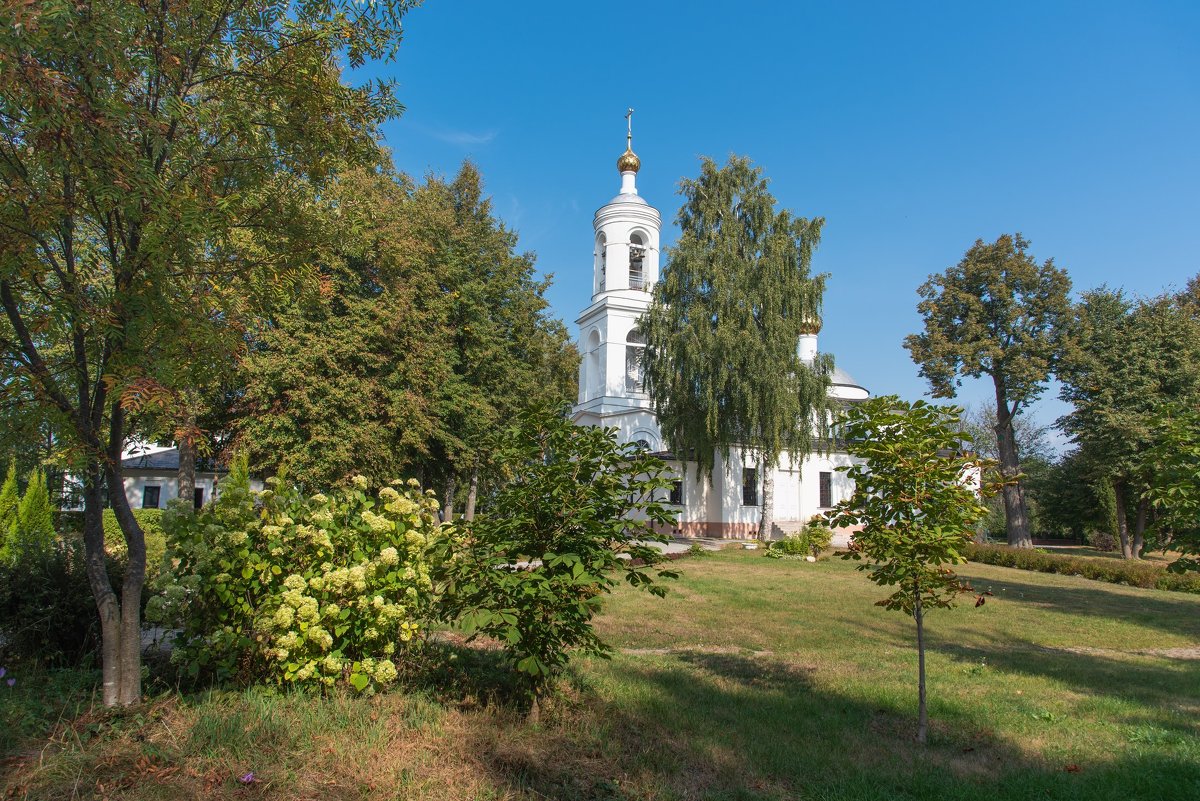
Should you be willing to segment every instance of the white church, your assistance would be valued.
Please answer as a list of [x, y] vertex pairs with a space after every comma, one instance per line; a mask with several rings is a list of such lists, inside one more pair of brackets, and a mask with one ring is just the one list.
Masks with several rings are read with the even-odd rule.
[[[581, 357], [578, 400], [571, 417], [576, 424], [615, 427], [622, 442], [636, 442], [668, 459], [680, 475], [669, 500], [681, 508], [676, 536], [741, 539], [757, 537], [761, 517], [762, 480], [754, 460], [733, 449], [727, 462], [718, 455], [711, 482], [668, 452], [648, 395], [642, 389], [639, 355], [645, 343], [636, 325], [650, 305], [652, 289], [659, 278], [661, 214], [637, 193], [636, 180], [641, 162], [631, 149], [631, 135], [617, 163], [621, 178], [620, 193], [598, 210], [594, 217], [593, 291], [591, 301], [576, 320], [579, 330], [578, 346]], [[812, 517], [827, 510], [852, 492], [851, 481], [835, 468], [851, 463], [848, 453], [818, 453], [794, 463], [785, 456], [774, 470], [774, 538], [797, 529]], [[841, 370], [835, 368], [830, 395], [843, 403], [866, 399], [870, 393]], [[810, 363], [817, 356], [817, 326], [796, 343], [801, 357]]]

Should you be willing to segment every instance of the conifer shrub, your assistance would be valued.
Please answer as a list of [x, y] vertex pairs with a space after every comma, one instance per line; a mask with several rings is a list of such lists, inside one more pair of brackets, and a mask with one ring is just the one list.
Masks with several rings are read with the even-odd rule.
[[178, 627], [172, 658], [185, 676], [247, 683], [263, 681], [322, 689], [345, 687], [361, 692], [395, 682], [400, 649], [419, 632], [427, 615], [431, 586], [428, 553], [438, 535], [437, 500], [429, 493], [421, 494], [415, 481], [393, 483], [374, 494], [367, 491], [367, 480], [358, 476], [350, 487], [330, 494], [307, 495], [284, 480], [272, 477], [262, 494], [250, 491], [245, 457], [237, 459], [218, 499], [198, 511], [176, 504], [164, 516], [170, 567], [163, 592], [150, 601], [146, 619]]
[[20, 496], [16, 473], [15, 462], [10, 462], [6, 478], [3, 485], [0, 489], [0, 554], [4, 553], [10, 531], [15, 520], [20, 500]]
[[[14, 565], [25, 551], [44, 554], [50, 551], [56, 540], [52, 507], [44, 472], [39, 468], [31, 472], [27, 486], [14, 512], [10, 514], [6, 537], [0, 551], [0, 561], [10, 565]], [[9, 482], [5, 481], [5, 489], [0, 490], [0, 497], [8, 491]]]
[[1080, 576], [1095, 580], [1146, 588], [1200, 593], [1200, 575], [1170, 573], [1163, 565], [1149, 562], [1099, 557], [1084, 557], [1040, 552], [995, 545], [973, 545], [968, 547], [966, 554], [969, 561], [1040, 572]]

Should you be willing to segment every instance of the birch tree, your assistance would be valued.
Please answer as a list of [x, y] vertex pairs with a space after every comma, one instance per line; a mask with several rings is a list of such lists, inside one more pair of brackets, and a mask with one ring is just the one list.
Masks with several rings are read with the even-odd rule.
[[647, 339], [643, 357], [646, 389], [653, 402], [664, 437], [677, 453], [690, 455], [701, 474], [711, 479], [717, 453], [728, 464], [733, 448], [740, 448], [754, 459], [764, 482], [759, 537], [769, 539], [773, 523], [772, 471], [784, 455], [798, 462], [820, 445], [832, 407], [828, 395], [833, 359], [824, 354], [808, 365], [798, 357], [800, 334], [819, 324], [826, 275], [811, 275], [811, 259], [820, 239], [824, 218], [808, 219], [778, 208], [761, 171], [745, 158], [733, 156], [723, 168], [707, 157], [702, 161], [700, 177], [680, 182], [684, 203], [676, 217], [682, 234], [670, 252], [651, 305], [640, 325]]

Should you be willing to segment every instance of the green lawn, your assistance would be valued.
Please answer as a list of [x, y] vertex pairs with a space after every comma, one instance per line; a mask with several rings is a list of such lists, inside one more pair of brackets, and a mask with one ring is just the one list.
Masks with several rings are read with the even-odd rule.
[[[26, 739], [6, 764], [9, 787], [18, 798], [501, 799], [505, 798], [668, 799], [1200, 799], [1200, 597], [973, 564], [961, 571], [979, 588], [994, 592], [988, 603], [929, 615], [931, 743], [925, 748], [914, 744], [916, 659], [911, 619], [872, 606], [884, 593], [839, 559], [814, 564], [764, 559], [759, 552], [730, 551], [678, 563], [685, 574], [665, 600], [623, 589], [608, 604], [599, 629], [618, 650], [612, 660], [582, 659], [540, 727], [531, 727], [481, 692], [465, 697], [392, 694], [371, 699], [276, 697], [259, 691], [164, 699], [118, 719], [95, 713], [61, 723], [52, 736]], [[252, 785], [235, 779], [254, 770]]]

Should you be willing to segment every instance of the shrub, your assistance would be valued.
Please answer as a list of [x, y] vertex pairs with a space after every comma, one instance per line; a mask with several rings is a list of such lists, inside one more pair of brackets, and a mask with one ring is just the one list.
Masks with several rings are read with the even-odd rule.
[[[7, 535], [0, 553], [0, 560], [7, 564], [14, 564], [19, 560], [21, 552], [28, 551], [45, 554], [50, 551], [55, 541], [52, 509], [44, 472], [36, 468], [30, 475], [26, 489], [10, 519]], [[0, 491], [0, 496], [5, 496], [10, 482], [6, 481], [5, 489]]]
[[1107, 532], [1096, 530], [1088, 531], [1087, 538], [1087, 543], [1097, 550], [1104, 552], [1113, 552], [1117, 550], [1117, 539]]
[[764, 555], [770, 558], [805, 558], [809, 556], [818, 556], [830, 546], [833, 534], [832, 530], [822, 522], [815, 520], [805, 525], [803, 529], [782, 539], [771, 543]]
[[[163, 528], [163, 509], [131, 509], [144, 534], [146, 551], [146, 582], [149, 587], [156, 588], [163, 572], [166, 552], [166, 535]], [[120, 564], [125, 564], [127, 553], [127, 546], [123, 532], [112, 509], [105, 509], [103, 513], [103, 525], [106, 552]]]
[[74, 538], [64, 538], [43, 549], [20, 549], [13, 565], [0, 565], [0, 650], [15, 660], [58, 666], [79, 665], [95, 653], [98, 644], [99, 620], [87, 576], [82, 542]]
[[673, 483], [667, 464], [632, 444], [619, 444], [612, 429], [575, 425], [554, 410], [542, 408], [526, 412], [501, 436], [497, 450], [497, 466], [508, 479], [490, 498], [482, 514], [446, 541], [446, 557], [441, 560], [442, 614], [449, 621], [460, 621], [470, 636], [480, 633], [502, 642], [531, 702], [530, 718], [538, 718], [538, 701], [577, 650], [606, 656], [610, 649], [596, 634], [591, 623], [602, 599], [622, 578], [631, 585], [661, 596], [666, 590], [654, 578], [675, 578], [672, 571], [646, 569], [663, 561], [663, 554], [648, 542], [665, 542], [676, 521], [676, 510], [655, 499]]
[[237, 459], [218, 499], [197, 513], [184, 507], [170, 508], [164, 522], [175, 565], [163, 593], [152, 600], [146, 618], [181, 626], [172, 657], [189, 677], [208, 676], [245, 682], [269, 680], [285, 685], [327, 688], [346, 685], [358, 691], [389, 684], [397, 678], [396, 646], [413, 638], [425, 616], [431, 585], [426, 554], [438, 531], [435, 497], [420, 494], [415, 481], [394, 483], [371, 497], [362, 476], [338, 493], [307, 496], [280, 479], [270, 479], [268, 489], [257, 495], [262, 511], [256, 509], [244, 458]]
[[970, 561], [1041, 572], [1074, 575], [1096, 580], [1141, 587], [1200, 593], [1200, 575], [1170, 573], [1161, 565], [1147, 562], [1099, 557], [1081, 557], [1011, 548], [995, 545], [970, 545], [965, 554]]

